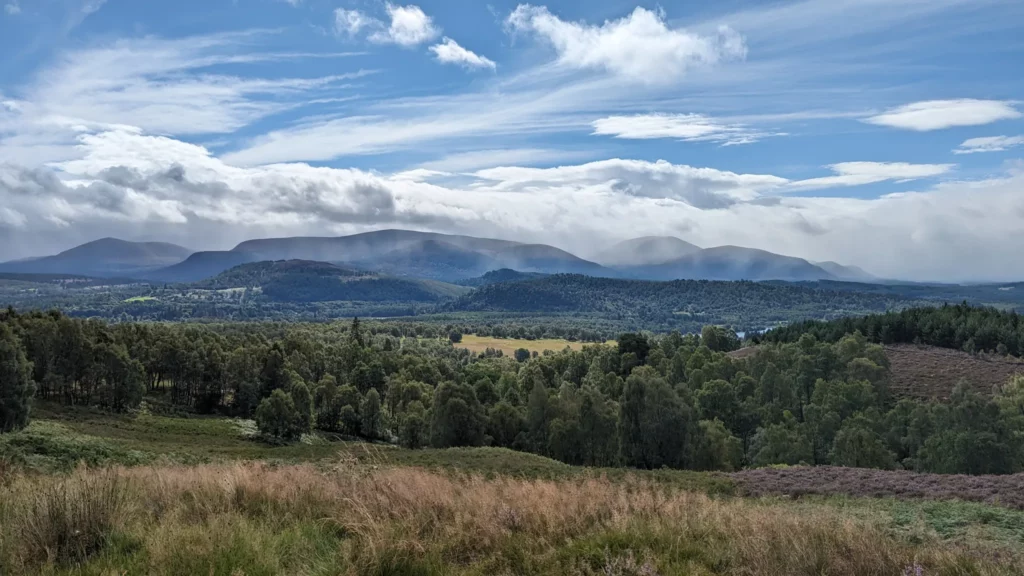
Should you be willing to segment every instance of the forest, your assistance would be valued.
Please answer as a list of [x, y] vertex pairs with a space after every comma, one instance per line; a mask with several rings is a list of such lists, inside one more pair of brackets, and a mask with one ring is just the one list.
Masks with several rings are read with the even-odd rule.
[[[506, 356], [496, 350], [474, 355], [451, 344], [461, 333], [458, 328], [359, 321], [312, 324], [233, 323], [213, 324], [110, 323], [69, 317], [57, 312], [0, 312], [0, 430], [22, 429], [31, 418], [33, 402], [86, 406], [117, 413], [138, 410], [144, 401], [147, 410], [253, 418], [266, 441], [291, 442], [311, 432], [414, 447], [496, 446], [543, 455], [571, 464], [659, 469], [730, 470], [779, 464], [835, 465], [945, 473], [997, 474], [1024, 470], [1024, 379], [1013, 379], [984, 397], [962, 383], [945, 402], [894, 397], [888, 386], [888, 362], [879, 342], [885, 325], [896, 340], [955, 345], [973, 338], [978, 349], [999, 348], [986, 338], [990, 331], [1015, 326], [1016, 316], [987, 309], [954, 306], [827, 323], [799, 324], [767, 333], [753, 354], [735, 354], [742, 342], [731, 330], [708, 325], [698, 334], [622, 333], [614, 345], [587, 345], [582, 350]], [[1018, 341], [1010, 337], [1005, 349], [1013, 354]]]

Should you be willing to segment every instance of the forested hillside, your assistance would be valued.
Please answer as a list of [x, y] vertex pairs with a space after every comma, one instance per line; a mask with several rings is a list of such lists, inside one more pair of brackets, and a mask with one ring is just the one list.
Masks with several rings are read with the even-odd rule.
[[1024, 355], [1024, 323], [1016, 312], [960, 304], [929, 308], [914, 308], [897, 312], [836, 319], [826, 322], [810, 320], [775, 329], [765, 334], [764, 340], [770, 342], [793, 342], [808, 334], [826, 342], [836, 342], [846, 334], [858, 331], [872, 341], [886, 344], [899, 343], [915, 343], [974, 352], [982, 351], [1019, 356]]
[[575, 275], [555, 275], [535, 280], [489, 284], [438, 308], [448, 312], [496, 312], [526, 314], [568, 314], [614, 319], [648, 330], [663, 331], [678, 329], [685, 331], [699, 330], [702, 324], [725, 324], [741, 330], [759, 330], [785, 322], [809, 318], [829, 318], [899, 309], [913, 305], [912, 301], [880, 295], [869, 295], [754, 282], [727, 282], [682, 280], [667, 282], [610, 279]]
[[[804, 463], [973, 474], [1014, 472], [1024, 470], [1024, 378], [1006, 382], [987, 398], [977, 394], [965, 382], [944, 402], [898, 398], [891, 390], [888, 362], [882, 348], [856, 332], [821, 341], [808, 331], [791, 342], [768, 342], [757, 354], [738, 359], [726, 354], [741, 344], [733, 333], [707, 326], [699, 336], [620, 334], [616, 346], [598, 345], [543, 355], [474, 354], [451, 346], [448, 332], [424, 326], [376, 324], [229, 324], [217, 325], [106, 323], [72, 319], [56, 313], [16, 314], [0, 313], [0, 388], [5, 431], [22, 427], [30, 419], [32, 398], [121, 412], [138, 408], [144, 397], [155, 406], [203, 414], [218, 413], [254, 419], [264, 435], [291, 440], [313, 430], [403, 444], [407, 447], [499, 446], [541, 454], [572, 464], [713, 470]], [[909, 311], [905, 315], [938, 321], [988, 317], [992, 311], [959, 308], [959, 312]], [[7, 446], [6, 458], [31, 458], [32, 445]]]
[[214, 277], [194, 284], [195, 289], [219, 290], [237, 288], [258, 288], [261, 294], [273, 301], [297, 303], [343, 301], [370, 302], [432, 302], [465, 293], [467, 289], [437, 281], [395, 278], [369, 272], [346, 269], [328, 263], [297, 260], [261, 262], [240, 265]]

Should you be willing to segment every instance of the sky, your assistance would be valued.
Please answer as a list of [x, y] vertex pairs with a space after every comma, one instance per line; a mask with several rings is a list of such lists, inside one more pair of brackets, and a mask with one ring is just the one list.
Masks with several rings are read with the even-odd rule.
[[668, 234], [701, 246], [740, 245], [818, 261], [857, 265], [881, 277], [933, 281], [1024, 281], [1024, 22], [1021, 0], [832, 0], [683, 2], [419, 0], [413, 3], [366, 0], [0, 0], [0, 261], [49, 254], [101, 237], [174, 242], [195, 250], [227, 249], [248, 238], [302, 235], [339, 235], [384, 228], [416, 229], [552, 244], [586, 257], [618, 240]]

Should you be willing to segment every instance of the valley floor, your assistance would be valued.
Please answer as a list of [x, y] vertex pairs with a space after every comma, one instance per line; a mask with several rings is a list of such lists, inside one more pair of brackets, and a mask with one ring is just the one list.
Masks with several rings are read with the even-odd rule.
[[[575, 468], [537, 456], [499, 449], [407, 450], [309, 437], [300, 443], [272, 446], [247, 438], [249, 424], [224, 418], [181, 418], [152, 415], [114, 417], [85, 410], [41, 409], [30, 428], [0, 439], [0, 574], [309, 574], [385, 575], [506, 574], [652, 575], [656, 574], [843, 575], [958, 574], [1024, 574], [1024, 511], [981, 503], [819, 495], [750, 497], [749, 479], [718, 474], [663, 470], [648, 472]], [[795, 469], [757, 471], [767, 485]], [[816, 470], [804, 469], [796, 474], [815, 475]]]

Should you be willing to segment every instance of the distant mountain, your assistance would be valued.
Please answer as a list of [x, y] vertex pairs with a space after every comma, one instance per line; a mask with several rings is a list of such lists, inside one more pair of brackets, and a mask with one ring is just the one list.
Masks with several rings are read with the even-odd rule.
[[826, 261], [824, 262], [814, 262], [813, 264], [823, 269], [831, 275], [834, 279], [851, 282], [875, 282], [880, 279], [857, 266], [850, 266], [842, 265], [832, 261]]
[[163, 268], [146, 272], [141, 276], [147, 280], [156, 282], [177, 283], [185, 283], [196, 282], [214, 276], [239, 265], [248, 263], [258, 260], [257, 256], [244, 252], [222, 251], [204, 251], [194, 253], [182, 262]]
[[464, 294], [470, 289], [429, 280], [398, 278], [362, 271], [346, 269], [329, 263], [299, 260], [282, 261], [264, 261], [240, 265], [211, 278], [193, 284], [194, 288], [219, 290], [237, 288], [256, 288], [271, 301], [293, 303], [343, 301], [374, 302], [435, 302]]
[[370, 232], [338, 237], [297, 237], [251, 240], [240, 243], [232, 251], [254, 253], [262, 260], [302, 259], [330, 262], [355, 262], [375, 259], [395, 251], [428, 241], [434, 241], [478, 252], [493, 252], [518, 244], [510, 241], [393, 229]]
[[660, 264], [641, 266], [625, 266], [617, 268], [625, 277], [654, 280], [696, 279], [717, 280], [781, 280], [794, 281], [834, 279], [829, 272], [803, 259], [779, 255], [762, 250], [732, 246], [723, 246], [703, 249], [688, 255]]
[[678, 238], [667, 236], [647, 236], [624, 241], [610, 247], [595, 256], [594, 260], [603, 265], [612, 267], [654, 265], [661, 264], [691, 255], [699, 252], [701, 248]]
[[384, 230], [340, 237], [305, 237], [251, 240], [238, 245], [231, 251], [251, 254], [255, 260], [299, 259], [330, 262], [352, 267], [395, 275], [437, 279], [450, 282], [479, 276], [490, 270], [504, 268], [543, 273], [580, 273], [594, 275], [613, 275], [612, 271], [551, 246], [539, 244], [525, 244], [503, 240], [401, 230]]
[[0, 264], [0, 271], [5, 272], [49, 274], [72, 274], [103, 277], [120, 276], [133, 276], [183, 261], [191, 254], [190, 250], [173, 244], [158, 242], [133, 242], [112, 238], [105, 238], [81, 245], [52, 256], [17, 261]]
[[519, 282], [539, 279], [547, 276], [546, 274], [531, 272], [521, 272], [511, 269], [506, 268], [490, 271], [479, 277], [462, 280], [456, 284], [471, 287], [479, 287], [502, 282]]

